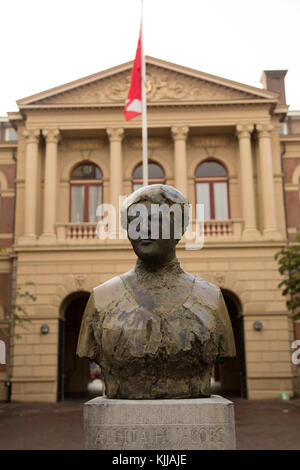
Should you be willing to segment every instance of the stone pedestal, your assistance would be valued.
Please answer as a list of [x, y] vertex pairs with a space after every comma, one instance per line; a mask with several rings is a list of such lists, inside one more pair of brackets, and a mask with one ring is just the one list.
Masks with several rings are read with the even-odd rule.
[[234, 403], [220, 396], [213, 395], [209, 398], [197, 399], [134, 400], [109, 399], [105, 397], [98, 397], [84, 404], [84, 421], [85, 449], [118, 450], [195, 450], [199, 449], [208, 450], [223, 450], [236, 449], [235, 436]]

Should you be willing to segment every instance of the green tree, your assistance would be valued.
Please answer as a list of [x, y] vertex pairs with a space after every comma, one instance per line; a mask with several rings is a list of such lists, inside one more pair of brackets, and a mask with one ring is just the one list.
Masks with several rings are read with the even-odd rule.
[[279, 284], [278, 287], [283, 289], [282, 295], [287, 297], [286, 305], [288, 310], [292, 315], [293, 319], [296, 320], [300, 318], [300, 235], [299, 233], [292, 242], [275, 255], [275, 260], [277, 260], [279, 265], [279, 273], [285, 277]]
[[[15, 293], [15, 301], [11, 305], [10, 313], [7, 320], [9, 324], [9, 330], [4, 329], [0, 327], [0, 331], [3, 335], [7, 336], [11, 330], [11, 328], [16, 326], [20, 326], [25, 329], [29, 329], [25, 325], [26, 322], [31, 322], [30, 318], [28, 318], [28, 314], [26, 310], [23, 305], [20, 305], [19, 299], [25, 300], [36, 301], [36, 296], [35, 296], [27, 290], [24, 291], [22, 287], [18, 286]], [[27, 282], [24, 286], [31, 286], [35, 284], [32, 282]], [[22, 337], [19, 334], [15, 334], [16, 338]]]

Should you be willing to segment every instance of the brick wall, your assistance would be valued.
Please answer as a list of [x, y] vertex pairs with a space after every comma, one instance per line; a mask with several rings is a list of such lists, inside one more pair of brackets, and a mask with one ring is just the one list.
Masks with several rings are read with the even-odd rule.
[[296, 191], [286, 191], [286, 199], [287, 211], [288, 227], [299, 228], [300, 228], [300, 208], [299, 191], [295, 190]]
[[3, 233], [7, 234], [8, 233], [12, 233], [13, 231], [14, 206], [14, 198], [12, 197], [7, 197], [3, 196], [0, 200], [0, 218], [1, 222], [0, 227], [0, 234]]
[[299, 158], [288, 158], [284, 159], [283, 163], [284, 173], [285, 183], [292, 183], [292, 178], [294, 171], [296, 168], [300, 163], [300, 156], [299, 154]]
[[0, 171], [5, 175], [7, 182], [8, 187], [9, 189], [13, 189], [14, 188], [15, 174], [15, 165], [13, 164], [0, 164]]

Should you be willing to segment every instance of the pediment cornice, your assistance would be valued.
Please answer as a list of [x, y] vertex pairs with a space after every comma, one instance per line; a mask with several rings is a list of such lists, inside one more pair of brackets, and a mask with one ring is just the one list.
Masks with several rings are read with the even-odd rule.
[[[157, 59], [147, 56], [147, 102], [149, 106], [191, 105], [212, 104], [276, 103], [278, 97], [276, 93], [242, 84]], [[18, 101], [19, 109], [48, 108], [93, 107], [123, 107], [129, 89], [132, 61], [113, 68], [28, 97]]]

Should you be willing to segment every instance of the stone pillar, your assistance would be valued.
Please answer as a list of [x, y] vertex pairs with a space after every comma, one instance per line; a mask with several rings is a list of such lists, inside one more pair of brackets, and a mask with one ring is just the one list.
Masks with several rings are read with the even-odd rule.
[[25, 192], [24, 223], [24, 232], [18, 243], [25, 244], [34, 244], [37, 238], [36, 231], [37, 203], [38, 175], [38, 150], [40, 130], [38, 129], [26, 129], [23, 134], [26, 138], [26, 153], [25, 176]]
[[186, 147], [186, 140], [189, 130], [188, 126], [172, 126], [171, 130], [174, 142], [174, 153], [175, 183], [175, 187], [180, 191], [188, 198], [187, 166]]
[[256, 226], [256, 220], [255, 201], [254, 190], [253, 167], [251, 144], [251, 136], [254, 126], [249, 124], [247, 125], [236, 125], [236, 131], [239, 142], [240, 168], [241, 178], [242, 205], [244, 226], [243, 235], [242, 234], [244, 240], [256, 240], [261, 238]]
[[264, 231], [264, 235], [269, 239], [277, 240], [282, 238], [281, 234], [278, 231], [276, 213], [277, 212], [275, 198], [275, 191], [273, 175], [272, 155], [271, 136], [271, 132], [273, 129], [273, 125], [266, 123], [262, 124], [257, 124], [256, 127], [258, 133], [259, 145], [259, 159], [260, 171], [263, 209]]
[[124, 128], [107, 128], [107, 133], [109, 138], [110, 146], [110, 202], [115, 208], [117, 216], [117, 222], [116, 227], [118, 233], [119, 225], [119, 196], [123, 195], [123, 185], [122, 156], [122, 142], [124, 135]]
[[46, 141], [45, 164], [44, 189], [43, 224], [43, 233], [40, 241], [43, 243], [50, 243], [56, 240], [55, 226], [56, 220], [56, 208], [57, 186], [57, 150], [60, 134], [58, 129], [45, 129], [42, 131]]

